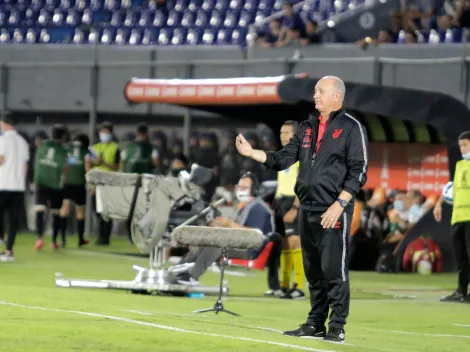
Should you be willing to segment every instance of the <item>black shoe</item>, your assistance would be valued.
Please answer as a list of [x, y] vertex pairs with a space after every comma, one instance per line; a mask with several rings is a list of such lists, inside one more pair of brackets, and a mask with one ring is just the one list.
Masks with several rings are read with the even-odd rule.
[[470, 304], [470, 294], [468, 295], [467, 295], [463, 298], [462, 298], [461, 302], [464, 303]]
[[448, 296], [443, 297], [439, 300], [442, 302], [460, 302], [464, 299], [466, 295], [457, 291]]
[[299, 328], [295, 330], [289, 331], [285, 331], [282, 335], [294, 337], [311, 338], [324, 338], [326, 334], [326, 330], [324, 326], [315, 326], [307, 324], [301, 324]]
[[280, 296], [280, 299], [301, 299], [305, 298], [305, 293], [297, 288], [297, 284], [294, 284], [292, 289], [288, 290], [284, 290], [286, 291]]
[[345, 333], [344, 329], [339, 328], [331, 327], [328, 332], [324, 338], [325, 341], [329, 341], [333, 342], [342, 343], [345, 341]]

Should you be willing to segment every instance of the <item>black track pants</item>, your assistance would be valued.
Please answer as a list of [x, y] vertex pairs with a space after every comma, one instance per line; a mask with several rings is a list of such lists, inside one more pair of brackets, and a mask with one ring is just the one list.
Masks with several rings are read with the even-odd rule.
[[323, 212], [315, 212], [300, 210], [300, 232], [304, 269], [309, 285], [311, 309], [308, 315], [307, 324], [323, 326], [327, 320], [329, 308], [331, 308], [329, 327], [343, 328], [349, 313], [350, 293], [348, 270], [349, 240], [352, 215], [343, 213], [334, 228], [324, 229], [321, 224], [321, 216]]

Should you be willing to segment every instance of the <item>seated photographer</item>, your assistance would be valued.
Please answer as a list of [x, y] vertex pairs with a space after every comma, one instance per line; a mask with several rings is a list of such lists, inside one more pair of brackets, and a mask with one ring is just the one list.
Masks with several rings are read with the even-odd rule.
[[[231, 228], [255, 228], [261, 230], [266, 237], [266, 240], [263, 246], [256, 250], [229, 250], [227, 255], [231, 258], [252, 259], [257, 257], [266, 245], [272, 238], [266, 236], [274, 231], [274, 220], [272, 212], [262, 199], [257, 196], [259, 184], [255, 175], [250, 173], [245, 173], [240, 179], [236, 188], [236, 194], [238, 201], [237, 214], [234, 220], [224, 217], [217, 217], [209, 226]], [[181, 270], [185, 270], [177, 275], [177, 282], [181, 284], [190, 285], [197, 285], [199, 278], [222, 254], [222, 249], [213, 247], [193, 247], [180, 262], [177, 266], [169, 269], [171, 271], [177, 272]]]

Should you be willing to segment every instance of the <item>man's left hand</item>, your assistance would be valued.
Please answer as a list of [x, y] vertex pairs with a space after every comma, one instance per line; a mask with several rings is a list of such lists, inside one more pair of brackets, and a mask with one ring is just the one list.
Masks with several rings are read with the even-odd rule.
[[328, 228], [333, 228], [336, 224], [339, 218], [342, 214], [344, 210], [344, 209], [339, 203], [335, 201], [321, 217], [322, 219], [321, 224], [325, 229]]

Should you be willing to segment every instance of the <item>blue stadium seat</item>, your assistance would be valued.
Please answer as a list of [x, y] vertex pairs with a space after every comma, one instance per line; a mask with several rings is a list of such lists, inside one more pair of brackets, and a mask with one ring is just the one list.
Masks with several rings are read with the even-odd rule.
[[[181, 12], [185, 11], [188, 7], [189, 0], [176, 0], [174, 5], [174, 9], [179, 12]], [[192, 7], [194, 6], [198, 6], [196, 5], [192, 5]], [[192, 11], [194, 12], [196, 9], [196, 8]]]
[[49, 11], [44, 8], [42, 8], [39, 12], [39, 14], [37, 20], [37, 24], [38, 24], [43, 27], [49, 24], [51, 19], [51, 15]]
[[168, 18], [166, 24], [170, 27], [177, 27], [180, 25], [181, 17], [181, 13], [180, 13], [175, 10], [171, 10], [169, 13]]
[[0, 32], [0, 44], [7, 43], [9, 43], [11, 39], [10, 34], [6, 28], [2, 28]]
[[29, 44], [33, 44], [37, 43], [38, 38], [37, 37], [37, 33], [31, 28], [29, 28], [26, 33], [25, 42]]
[[190, 0], [187, 6], [187, 7], [189, 10], [194, 12], [198, 10], [201, 6], [202, 2], [201, 0]]
[[98, 33], [99, 39], [99, 43], [104, 44], [112, 44], [114, 40], [115, 36], [115, 30], [112, 28], [105, 28], [102, 32], [100, 36]]
[[206, 45], [210, 45], [214, 44], [216, 37], [217, 30], [213, 29], [206, 28], [203, 33], [202, 40], [202, 44]]
[[128, 30], [123, 28], [119, 28], [116, 33], [116, 35], [114, 41], [115, 44], [122, 45], [127, 44], [129, 39], [129, 32]]
[[81, 23], [84, 24], [88, 25], [92, 24], [93, 20], [93, 12], [89, 9], [85, 9], [83, 12], [82, 18], [81, 19]]
[[124, 26], [129, 27], [133, 27], [135, 26], [137, 22], [136, 19], [137, 15], [131, 10], [130, 10], [126, 12], [126, 13], [124, 21]]
[[99, 42], [100, 36], [100, 30], [93, 28], [92, 28], [88, 34], [87, 38], [86, 39], [89, 44], [94, 44]]
[[229, 4], [229, 8], [232, 10], [236, 10], [240, 11], [243, 7], [245, 2], [245, 0], [230, 0]]
[[132, 28], [129, 38], [129, 44], [132, 45], [140, 45], [142, 42], [142, 31], [136, 28], [134, 28], [133, 30]]
[[238, 20], [238, 16], [239, 17], [236, 12], [228, 11], [226, 15], [225, 19], [223, 23], [224, 27], [229, 28], [233, 28], [237, 26], [239, 18]]
[[52, 16], [52, 24], [56, 26], [62, 26], [65, 20], [65, 15], [64, 11], [58, 8], [56, 8], [53, 13]]
[[195, 24], [197, 28], [198, 27], [205, 27], [208, 23], [208, 18], [207, 13], [202, 10], [200, 10], [197, 12]]
[[138, 26], [143, 27], [150, 27], [153, 20], [155, 14], [154, 13], [149, 11], [150, 10], [143, 10], [140, 14], [140, 16], [138, 22]]
[[195, 25], [196, 13], [189, 10], [186, 10], [183, 14], [181, 21], [181, 26], [186, 28], [191, 27], [192, 27]]
[[72, 41], [73, 44], [83, 44], [85, 40], [85, 32], [80, 29], [76, 28], [78, 29], [75, 29]]
[[173, 32], [172, 28], [162, 28], [160, 31], [158, 38], [158, 44], [163, 45], [167, 45], [171, 44], [171, 41]]
[[232, 31], [229, 29], [222, 29], [218, 31], [216, 40], [216, 44], [221, 45], [226, 45], [230, 44], [231, 36]]
[[201, 7], [204, 11], [208, 11], [212, 10], [215, 6], [216, 0], [203, 0]]
[[171, 40], [171, 44], [174, 45], [182, 45], [186, 44], [187, 29], [183, 28], [176, 28], [173, 32], [173, 36]]
[[246, 43], [247, 29], [241, 28], [236, 28], [232, 33], [231, 43], [237, 45], [242, 45], [242, 46], [246, 45]]
[[143, 34], [142, 41], [141, 40], [142, 45], [148, 45], [153, 44], [156, 42], [156, 38], [158, 38], [159, 30], [160, 29], [149, 30], [151, 29], [145, 29]]
[[258, 0], [246, 0], [246, 1], [243, 7], [244, 10], [253, 12], [254, 11], [258, 8]]
[[13, 33], [13, 35], [11, 41], [14, 43], [23, 43], [24, 39], [24, 35], [22, 31], [18, 28], [16, 28]]
[[81, 17], [80, 19], [79, 14], [75, 9], [72, 9], [68, 10], [65, 21], [65, 24], [68, 26], [76, 26], [80, 24], [81, 22]]
[[220, 27], [222, 24], [224, 19], [222, 13], [217, 10], [213, 10], [209, 22], [209, 26], [212, 27]]
[[268, 10], [270, 11], [273, 6], [274, 2], [274, 0], [260, 0], [258, 7], [259, 10], [263, 11]]
[[223, 12], [227, 11], [229, 4], [229, 0], [225, 0], [221, 1], [216, 1], [214, 8], [219, 11]]
[[188, 30], [188, 32], [186, 38], [186, 44], [195, 45], [196, 45], [201, 43], [202, 35], [200, 28], [195, 28]]
[[120, 11], [118, 10], [114, 10], [116, 11], [113, 11], [110, 22], [110, 25], [113, 27], [119, 27], [122, 25], [123, 21], [124, 14]]
[[253, 16], [251, 12], [243, 11], [242, 10], [238, 24], [239, 27], [242, 27], [247, 28], [253, 21]]
[[164, 12], [160, 10], [159, 10], [155, 12], [155, 14], [153, 22], [153, 26], [156, 27], [162, 27], [166, 22], [166, 16]]

